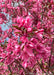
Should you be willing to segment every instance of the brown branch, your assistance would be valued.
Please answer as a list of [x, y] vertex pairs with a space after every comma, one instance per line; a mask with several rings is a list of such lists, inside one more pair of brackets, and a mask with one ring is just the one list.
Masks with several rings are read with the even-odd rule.
[[15, 62], [19, 64], [19, 68], [20, 66], [24, 71], [27, 75], [28, 74], [28, 70], [23, 67], [20, 62], [21, 61], [19, 61], [15, 59]]
[[12, 75], [12, 71], [11, 70], [10, 65], [8, 65], [8, 70], [9, 70], [11, 75]]
[[51, 59], [53, 51], [53, 48], [54, 38], [52, 42], [51, 53], [49, 58], [49, 62], [48, 71], [49, 72], [51, 65], [50, 66], [51, 62]]
[[37, 62], [43, 72], [46, 73], [39, 62], [38, 63], [38, 59]]

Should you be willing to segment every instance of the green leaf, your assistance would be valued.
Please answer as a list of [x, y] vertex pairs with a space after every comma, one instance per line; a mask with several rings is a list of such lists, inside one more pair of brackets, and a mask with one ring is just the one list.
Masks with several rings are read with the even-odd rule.
[[20, 34], [20, 32], [16, 32], [14, 33]]
[[11, 73], [8, 75], [13, 75]]
[[54, 12], [51, 12], [52, 15], [54, 15]]
[[20, 40], [19, 45], [22, 43]]
[[45, 63], [44, 63], [46, 67], [47, 65], [46, 61]]
[[4, 65], [1, 61], [0, 66]]
[[3, 47], [3, 44], [1, 44], [1, 47]]

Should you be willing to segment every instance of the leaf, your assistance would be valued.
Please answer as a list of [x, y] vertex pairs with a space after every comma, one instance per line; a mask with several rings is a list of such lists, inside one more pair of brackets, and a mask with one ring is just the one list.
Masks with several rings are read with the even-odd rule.
[[3, 44], [1, 44], [1, 47], [3, 47]]
[[20, 40], [19, 45], [22, 43]]
[[4, 65], [1, 61], [0, 66]]
[[44, 63], [46, 67], [47, 65], [46, 61], [45, 63]]
[[16, 32], [14, 33], [20, 34], [20, 32]]
[[23, 51], [24, 47], [24, 45], [22, 48]]
[[13, 75], [11, 73], [8, 75]]
[[20, 30], [22, 29], [17, 26], [12, 26], [15, 27], [15, 28]]
[[35, 4], [36, 2], [37, 1], [32, 1], [32, 4]]
[[54, 12], [51, 12], [52, 15], [54, 15]]
[[52, 37], [50, 38], [54, 38], [54, 34], [50, 36]]

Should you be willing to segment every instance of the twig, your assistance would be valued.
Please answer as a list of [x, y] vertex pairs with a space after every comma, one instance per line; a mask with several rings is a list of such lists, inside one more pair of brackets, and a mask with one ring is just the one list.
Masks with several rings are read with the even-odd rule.
[[38, 61], [37, 59], [37, 61], [40, 67], [44, 73], [46, 73], [39, 62]]
[[53, 48], [54, 38], [52, 42], [51, 53], [49, 59], [49, 64], [48, 73], [49, 71], [49, 70], [51, 66], [50, 67], [51, 61], [51, 59], [53, 51]]
[[12, 75], [12, 71], [11, 70], [10, 65], [8, 65], [8, 69], [9, 69], [11, 75]]

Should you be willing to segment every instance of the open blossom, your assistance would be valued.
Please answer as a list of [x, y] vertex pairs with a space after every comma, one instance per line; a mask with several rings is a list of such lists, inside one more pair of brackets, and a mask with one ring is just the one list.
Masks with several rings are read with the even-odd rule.
[[30, 27], [28, 28], [27, 29], [28, 32], [32, 32], [32, 28]]

